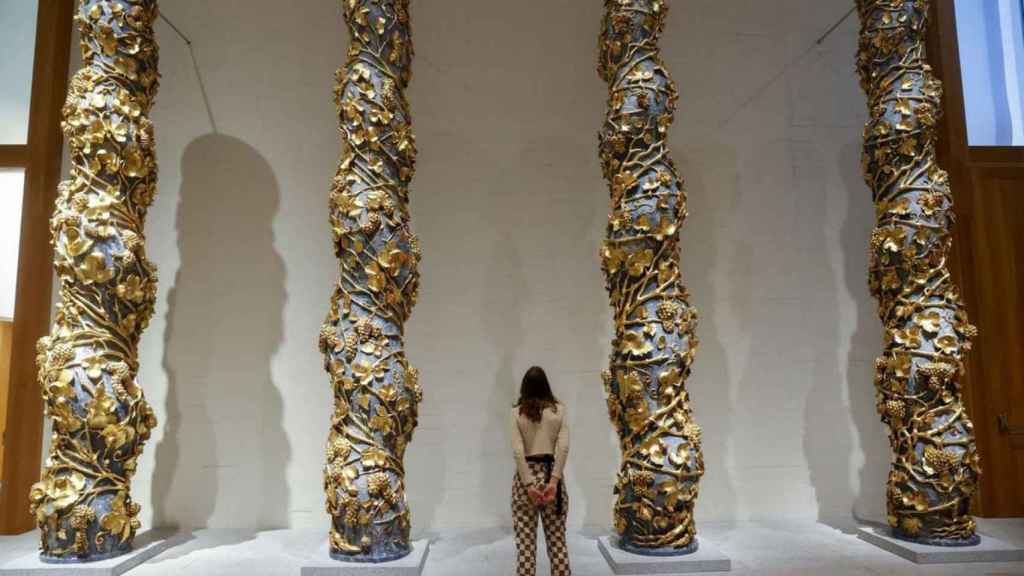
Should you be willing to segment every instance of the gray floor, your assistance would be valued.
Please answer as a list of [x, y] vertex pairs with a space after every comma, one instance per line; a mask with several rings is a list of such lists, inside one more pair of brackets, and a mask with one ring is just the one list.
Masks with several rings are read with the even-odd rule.
[[[823, 524], [788, 522], [755, 522], [736, 525], [703, 525], [699, 527], [702, 537], [711, 539], [733, 560], [733, 575], [823, 576], [871, 575], [1024, 576], [1024, 563], [966, 565], [918, 566], [857, 539], [849, 525], [839, 529]], [[189, 535], [185, 542], [130, 572], [131, 576], [164, 575], [298, 575], [303, 558], [316, 551], [324, 535], [318, 531], [284, 530], [256, 532], [198, 530]], [[514, 573], [514, 548], [510, 530], [485, 530], [434, 536], [425, 576], [487, 576]], [[570, 543], [574, 574], [578, 576], [611, 576], [596, 546], [596, 534], [571, 534]], [[980, 520], [981, 532], [1017, 544], [1024, 545], [1024, 519], [1014, 520]], [[36, 535], [0, 537], [0, 567], [13, 558], [32, 551], [36, 545]], [[542, 558], [538, 576], [547, 575], [547, 561]]]

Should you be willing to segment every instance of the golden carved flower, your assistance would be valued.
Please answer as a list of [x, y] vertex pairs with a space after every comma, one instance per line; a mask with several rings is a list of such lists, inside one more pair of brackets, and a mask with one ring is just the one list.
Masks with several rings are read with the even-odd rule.
[[909, 516], [901, 518], [900, 525], [903, 531], [912, 536], [918, 534], [922, 527], [922, 521], [918, 518]]
[[627, 258], [627, 266], [630, 275], [635, 277], [642, 276], [650, 266], [653, 260], [654, 255], [652, 250], [649, 249], [630, 254]]
[[668, 402], [675, 397], [677, 389], [681, 384], [682, 380], [682, 371], [677, 367], [672, 367], [671, 369], [663, 371], [658, 377], [659, 387], [659, 394], [664, 402]]
[[380, 496], [390, 489], [390, 481], [388, 475], [383, 472], [377, 472], [370, 476], [367, 482], [368, 493], [372, 496]]
[[936, 347], [942, 352], [949, 355], [954, 355], [957, 353], [960, 343], [956, 336], [949, 334], [945, 334], [935, 339], [934, 343]]
[[126, 541], [130, 539], [134, 531], [139, 525], [139, 521], [133, 517], [138, 513], [138, 506], [134, 503], [130, 505], [126, 504], [127, 496], [127, 491], [123, 490], [118, 492], [114, 499], [111, 502], [109, 512], [103, 515], [100, 520], [100, 526], [105, 530], [112, 534], [122, 541]]
[[86, 480], [82, 474], [75, 470], [65, 474], [57, 475], [48, 475], [31, 487], [30, 494], [30, 501], [40, 523], [49, 517], [68, 508], [79, 499], [85, 486]]
[[376, 412], [370, 419], [370, 427], [374, 430], [382, 434], [391, 434], [393, 427], [392, 414], [384, 407], [379, 404], [376, 408]]
[[146, 157], [141, 149], [137, 146], [133, 145], [129, 145], [124, 152], [124, 159], [123, 174], [131, 178], [145, 178], [149, 173], [150, 167]]
[[904, 329], [899, 329], [892, 332], [892, 337], [894, 341], [911, 349], [919, 349], [922, 343], [921, 332], [919, 326], [911, 326]]
[[95, 380], [101, 377], [107, 365], [107, 361], [103, 356], [96, 354], [83, 358], [81, 362], [83, 368], [89, 378]]
[[635, 431], [643, 428], [650, 415], [648, 404], [645, 400], [641, 399], [628, 405], [625, 415], [626, 420], [631, 429]]
[[889, 359], [887, 363], [888, 369], [893, 371], [897, 378], [905, 378], [909, 376], [912, 368], [912, 358], [910, 354], [900, 352], [896, 352]]
[[82, 236], [80, 230], [75, 227], [66, 227], [58, 245], [58, 252], [62, 253], [66, 258], [71, 259], [75, 258], [83, 254], [90, 249], [93, 243], [90, 239]]
[[77, 273], [84, 284], [89, 285], [95, 283], [104, 283], [110, 280], [114, 275], [114, 271], [106, 266], [106, 257], [102, 252], [94, 251], [87, 256], [83, 262], [77, 269]]
[[929, 310], [927, 311], [922, 311], [914, 316], [914, 323], [926, 332], [934, 334], [940, 331], [942, 318], [938, 311], [934, 310]]
[[86, 403], [87, 414], [86, 419], [90, 428], [101, 430], [112, 424], [117, 422], [116, 412], [117, 405], [116, 400], [107, 394], [105, 386], [100, 385], [96, 387], [95, 395], [91, 400]]
[[923, 492], [916, 491], [911, 493], [902, 493], [901, 498], [903, 505], [919, 512], [927, 511], [930, 505], [927, 498]]
[[622, 338], [622, 348], [624, 353], [633, 357], [641, 357], [649, 353], [653, 350], [653, 346], [644, 336], [641, 332], [627, 331]]
[[889, 252], [897, 253], [901, 251], [905, 243], [907, 236], [906, 228], [898, 226], [894, 226], [876, 229], [876, 233], [880, 236], [881, 244], [883, 249]]
[[74, 433], [82, 427], [82, 421], [75, 413], [68, 399], [62, 398], [57, 398], [47, 409], [50, 416], [53, 420], [54, 426], [58, 431], [66, 433]]
[[141, 278], [136, 275], [131, 275], [116, 287], [116, 292], [119, 297], [132, 302], [138, 302], [142, 300], [145, 294], [144, 286]]
[[376, 447], [369, 447], [363, 451], [361, 461], [363, 466], [367, 468], [386, 467], [388, 460], [388, 456], [386, 452]]
[[108, 448], [115, 451], [132, 441], [134, 437], [134, 431], [132, 427], [119, 424], [112, 424], [104, 427], [101, 433]]

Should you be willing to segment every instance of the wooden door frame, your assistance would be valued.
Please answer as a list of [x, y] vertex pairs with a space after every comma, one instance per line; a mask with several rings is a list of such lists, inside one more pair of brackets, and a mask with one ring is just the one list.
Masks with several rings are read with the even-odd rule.
[[48, 332], [53, 282], [53, 252], [50, 244], [49, 221], [61, 172], [63, 139], [60, 128], [61, 112], [67, 88], [74, 0], [39, 0], [37, 18], [27, 144], [0, 147], [0, 167], [20, 167], [26, 169], [22, 212], [8, 403], [6, 414], [0, 416], [6, 419], [3, 466], [0, 470], [0, 534], [15, 534], [34, 529], [35, 523], [28, 509], [28, 493], [31, 485], [39, 479], [42, 441], [42, 402], [36, 379], [35, 350], [37, 340]]
[[[973, 207], [980, 184], [978, 176], [1012, 172], [1018, 174], [1024, 167], [1024, 147], [969, 145], [954, 0], [934, 0], [928, 50], [932, 66], [944, 85], [944, 113], [940, 128], [939, 154], [942, 167], [948, 170], [954, 197], [954, 212], [957, 218], [951, 255], [951, 272], [960, 290], [969, 315], [978, 315], [982, 304], [972, 268], [973, 224]], [[975, 424], [975, 431], [984, 470], [986, 450], [993, 449], [1001, 441], [990, 422], [990, 409], [998, 399], [988, 398], [986, 367], [979, 353], [968, 352], [966, 362], [967, 373], [964, 383], [965, 398], [970, 415]], [[979, 493], [973, 504], [973, 512], [980, 516], [996, 516], [998, 512], [994, 499], [986, 496], [998, 490], [999, 478], [983, 475], [979, 487]]]

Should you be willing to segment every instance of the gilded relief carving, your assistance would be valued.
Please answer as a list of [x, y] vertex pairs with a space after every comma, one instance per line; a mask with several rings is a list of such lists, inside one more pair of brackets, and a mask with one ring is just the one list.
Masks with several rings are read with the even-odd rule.
[[408, 0], [344, 0], [342, 4], [350, 38], [347, 64], [337, 72], [335, 95], [344, 149], [330, 192], [330, 219], [336, 255], [340, 262], [340, 277], [333, 291], [329, 312], [320, 332], [320, 346], [334, 390], [335, 404], [328, 441], [324, 476], [328, 512], [331, 516], [330, 549], [336, 559], [358, 561], [381, 561], [400, 557], [409, 553], [410, 517], [405, 494], [403, 456], [417, 422], [417, 408], [422, 396], [417, 370], [405, 359], [403, 337], [404, 325], [416, 301], [420, 254], [417, 236], [411, 231], [407, 188], [413, 176], [416, 151], [405, 89], [409, 83], [412, 57]]
[[158, 52], [152, 26], [158, 10], [156, 0], [80, 0], [76, 20], [81, 36], [82, 68], [72, 77], [63, 111], [62, 126], [70, 154], [70, 177], [60, 184], [51, 226], [60, 296], [50, 334], [38, 341], [39, 384], [54, 431], [42, 479], [30, 489], [31, 508], [41, 531], [41, 552], [44, 559], [63, 561], [97, 560], [129, 550], [138, 527], [139, 505], [130, 498], [130, 482], [143, 446], [157, 422], [137, 383], [139, 337], [152, 316], [157, 286], [156, 268], [146, 259], [143, 228], [146, 212], [156, 193], [157, 175], [152, 124], [148, 117], [158, 86]]
[[622, 464], [615, 487], [614, 525], [622, 547], [645, 554], [687, 553], [696, 549], [693, 509], [704, 467], [700, 447], [701, 429], [692, 419], [689, 397], [684, 387], [698, 342], [694, 329], [698, 321], [679, 273], [679, 229], [686, 215], [683, 186], [667, 147], [666, 136], [672, 121], [678, 93], [660, 57], [658, 40], [665, 23], [667, 4], [661, 0], [606, 0], [600, 43], [599, 73], [609, 86], [607, 116], [600, 134], [600, 158], [611, 196], [606, 239], [600, 255], [616, 323], [609, 368], [603, 374], [610, 417], [621, 439]]
[[938, 545], [969, 545], [979, 541], [968, 507], [980, 473], [979, 457], [962, 396], [963, 359], [977, 328], [970, 324], [947, 265], [954, 216], [948, 174], [938, 166], [936, 156], [936, 127], [941, 111], [942, 86], [927, 63], [925, 44], [929, 5], [928, 0], [859, 0], [858, 5], [862, 26], [858, 67], [871, 118], [866, 125], [863, 161], [864, 176], [873, 193], [877, 220], [871, 239], [870, 287], [879, 304], [879, 314], [885, 328], [885, 350], [876, 362], [876, 394], [878, 411], [889, 429], [892, 459], [887, 492], [888, 521], [897, 537]]

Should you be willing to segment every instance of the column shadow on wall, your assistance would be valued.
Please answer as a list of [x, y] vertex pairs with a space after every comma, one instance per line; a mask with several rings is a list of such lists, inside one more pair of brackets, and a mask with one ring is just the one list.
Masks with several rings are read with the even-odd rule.
[[[719, 301], [731, 302], [733, 316], [746, 317], [751, 305], [749, 294], [733, 294], [725, 298], [716, 296], [715, 268], [723, 263], [717, 243], [717, 237], [724, 215], [718, 211], [733, 212], [738, 188], [737, 156], [735, 150], [707, 140], [698, 149], [677, 147], [681, 175], [684, 179], [688, 210], [691, 214], [683, 224], [680, 250], [682, 279], [690, 294], [690, 303], [697, 308], [698, 320], [696, 332], [699, 342], [690, 377], [685, 384], [690, 396], [695, 422], [702, 427], [702, 452], [705, 464], [705, 473], [700, 482], [700, 493], [695, 506], [698, 536], [701, 531], [701, 519], [706, 518], [715, 523], [730, 523], [736, 520], [737, 496], [732, 475], [731, 438], [734, 432], [734, 387], [729, 372], [727, 352], [716, 322]], [[741, 271], [736, 268], [750, 268], [749, 258], [738, 254], [726, 276], [738, 273], [749, 278], [749, 270]], [[713, 187], [705, 178], [708, 172], [725, 174], [724, 178], [715, 178]], [[730, 285], [739, 290], [740, 283], [731, 281]]]
[[[156, 525], [194, 527], [278, 527], [286, 525], [289, 502], [284, 473], [291, 452], [282, 424], [282, 397], [272, 381], [271, 362], [283, 338], [283, 306], [286, 299], [284, 262], [274, 247], [272, 223], [280, 202], [280, 192], [272, 168], [257, 150], [239, 139], [221, 134], [206, 134], [187, 144], [181, 163], [182, 182], [176, 220], [181, 263], [169, 294], [163, 365], [168, 377], [164, 434], [157, 448], [152, 492]], [[247, 539], [241, 532], [235, 536], [239, 541]]]
[[[606, 397], [600, 372], [607, 367], [613, 333], [612, 323], [613, 311], [609, 305], [598, 254], [604, 238], [607, 212], [603, 209], [606, 204], [591, 203], [589, 212], [581, 205], [578, 211], [578, 219], [563, 224], [566, 233], [585, 240], [590, 258], [586, 260], [586, 265], [593, 267], [596, 287], [601, 297], [598, 303], [585, 296], [583, 288], [569, 287], [574, 293], [566, 320], [571, 326], [575, 338], [565, 344], [576, 347], [576, 357], [599, 359], [588, 372], [580, 374], [585, 383], [577, 392], [575, 401], [569, 405], [571, 419], [569, 469], [566, 476], [570, 495], [576, 487], [581, 497], [570, 503], [570, 523], [573, 517], [573, 510], [583, 506], [581, 534], [589, 538], [607, 535], [613, 526], [612, 508], [616, 497], [613, 493], [613, 485], [620, 465], [618, 437], [608, 415]], [[595, 195], [606, 189], [602, 180], [601, 185], [593, 187]]]
[[481, 316], [485, 335], [496, 351], [498, 362], [486, 407], [487, 415], [481, 435], [480, 454], [488, 461], [484, 464], [480, 492], [482, 509], [489, 518], [502, 518], [502, 531], [487, 531], [486, 539], [503, 537], [511, 532], [511, 491], [514, 468], [511, 453], [510, 422], [511, 409], [518, 397], [518, 385], [522, 374], [516, 374], [516, 358], [526, 339], [526, 328], [523, 323], [523, 297], [529, 289], [526, 280], [523, 260], [516, 243], [509, 232], [503, 230], [494, 242], [486, 268]]
[[[841, 366], [839, 345], [844, 320], [841, 313], [835, 271], [830, 264], [829, 203], [828, 194], [814, 189], [827, 186], [829, 179], [826, 169], [829, 163], [814, 141], [790, 143], [799, 200], [797, 219], [809, 223], [806, 229], [812, 234], [807, 238], [795, 238], [803, 248], [799, 255], [808, 274], [813, 274], [801, 295], [800, 308], [810, 314], [797, 320], [817, 335], [810, 343], [810, 366], [811, 386], [804, 400], [802, 445], [808, 468], [809, 480], [816, 499], [818, 521], [835, 529], [846, 531], [852, 529], [849, 514], [854, 492], [852, 477], [854, 441], [849, 412], [845, 398], [843, 377], [844, 371], [851, 386], [855, 384], [847, 371]], [[863, 264], [863, 255], [844, 252], [845, 271]], [[863, 202], [849, 202], [847, 220], [862, 218]], [[843, 187], [848, 197], [857, 192], [858, 188]], [[856, 306], [858, 326], [863, 309], [858, 301]], [[857, 352], [850, 350], [849, 354], [852, 358]], [[858, 273], [855, 278], [863, 278], [863, 273]]]
[[869, 242], [875, 219], [870, 189], [866, 185], [860, 170], [862, 145], [859, 140], [844, 145], [840, 152], [840, 172], [845, 188], [853, 192], [848, 196], [847, 217], [841, 229], [841, 240], [844, 257], [847, 288], [857, 302], [856, 328], [850, 338], [847, 374], [849, 389], [850, 410], [864, 459], [859, 471], [859, 487], [854, 496], [852, 516], [859, 522], [885, 520], [885, 483], [888, 475], [889, 445], [885, 430], [875, 407], [874, 360], [882, 350], [882, 326], [877, 313], [877, 304], [871, 295], [867, 283]]
[[[409, 358], [414, 367], [420, 367], [420, 380], [425, 398], [419, 407], [417, 426], [404, 457], [405, 485], [412, 523], [411, 536], [413, 540], [425, 538], [433, 542], [442, 536], [434, 527], [438, 511], [442, 507], [445, 495], [448, 457], [446, 453], [448, 441], [445, 434], [445, 423], [442, 418], [456, 414], [460, 406], [442, 404], [436, 409], [427, 409], [428, 405], [433, 406], [434, 398], [443, 398], [444, 392], [440, 389], [451, 385], [455, 375], [436, 372]], [[430, 272], [430, 250], [426, 250], [418, 270]], [[427, 303], [421, 300], [417, 307], [423, 306]]]

